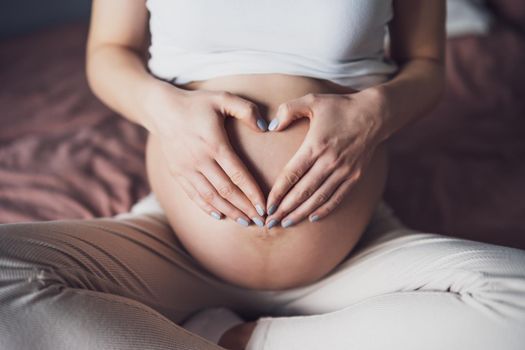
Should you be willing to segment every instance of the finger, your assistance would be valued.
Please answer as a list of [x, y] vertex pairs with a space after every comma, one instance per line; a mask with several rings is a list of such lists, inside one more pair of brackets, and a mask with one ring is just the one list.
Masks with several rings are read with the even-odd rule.
[[318, 155], [308, 143], [308, 134], [305, 140], [298, 150], [286, 165], [277, 178], [268, 196], [268, 214], [271, 215], [275, 213], [280, 203], [286, 194], [301, 178], [317, 160]]
[[[342, 171], [337, 171], [330, 175], [311, 197], [294, 210], [287, 215], [282, 220], [283, 227], [288, 227], [300, 222], [309, 216], [312, 218], [310, 214], [330, 201], [337, 190], [347, 179], [346, 173]], [[315, 220], [309, 220], [312, 221], [316, 221], [321, 218], [316, 216]]]
[[267, 131], [268, 126], [266, 121], [260, 114], [257, 105], [251, 101], [249, 101], [229, 92], [223, 92], [220, 96], [220, 105], [221, 111], [224, 115], [233, 117], [240, 120], [254, 131], [263, 132]]
[[309, 221], [313, 222], [317, 221], [325, 217], [336, 208], [342, 202], [346, 195], [352, 188], [356, 184], [360, 177], [361, 172], [362, 171], [358, 170], [353, 173], [351, 177], [342, 182], [338, 188], [334, 192], [327, 201], [312, 212], [309, 216]]
[[290, 125], [294, 120], [306, 117], [310, 118], [313, 114], [312, 108], [312, 103], [315, 98], [315, 94], [309, 94], [302, 97], [288, 101], [284, 103], [280, 104], [277, 110], [276, 116], [270, 123], [268, 127], [268, 131], [280, 131], [284, 129]]
[[260, 227], [264, 227], [264, 219], [258, 215], [256, 210], [249, 200], [236, 185], [232, 183], [231, 179], [227, 176], [223, 170], [215, 161], [211, 161], [200, 169], [201, 172], [215, 188], [219, 194], [223, 198], [250, 217], [255, 224]]
[[243, 226], [248, 226], [250, 221], [243, 213], [220, 196], [215, 189], [205, 177], [202, 173], [193, 173], [188, 179], [201, 197], [205, 202], [214, 207], [231, 219]]
[[182, 175], [177, 178], [179, 183], [189, 198], [201, 208], [205, 212], [217, 220], [221, 220], [223, 217], [221, 212], [211, 205], [205, 202], [198, 193], [188, 180], [186, 180]]
[[244, 164], [233, 150], [228, 142], [224, 142], [216, 157], [216, 161], [235, 185], [239, 188], [250, 201], [260, 216], [265, 216], [266, 201], [257, 183]]
[[[285, 216], [310, 198], [333, 172], [336, 168], [336, 163], [327, 156], [321, 156], [299, 181], [290, 189], [281, 202], [273, 216], [279, 219]], [[340, 173], [341, 181], [343, 180], [346, 174]]]

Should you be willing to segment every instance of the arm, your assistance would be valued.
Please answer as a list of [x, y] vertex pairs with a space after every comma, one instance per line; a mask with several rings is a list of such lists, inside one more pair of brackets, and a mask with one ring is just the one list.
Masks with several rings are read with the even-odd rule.
[[445, 0], [394, 0], [394, 19], [391, 23], [391, 55], [401, 68], [392, 80], [356, 93], [342, 94], [310, 94], [282, 104], [277, 111], [278, 121], [275, 131], [283, 130], [295, 119], [305, 117], [310, 118], [310, 128], [302, 145], [280, 174], [268, 197], [268, 211], [273, 214], [267, 218], [267, 222], [274, 220], [281, 221], [285, 227], [297, 223], [307, 217], [312, 221], [317, 221], [334, 210], [361, 176], [363, 169], [367, 166], [376, 146], [407, 124], [423, 116], [437, 104], [444, 88]]
[[[145, 67], [145, 53], [147, 42], [147, 22], [148, 14], [143, 0], [133, 0], [129, 1], [117, 0], [108, 1], [98, 0], [93, 1], [90, 29], [87, 47], [87, 75], [90, 86], [95, 94], [107, 105], [131, 121], [141, 125], [151, 132], [154, 127], [148, 117], [150, 113], [147, 107], [155, 91], [168, 84], [155, 78], [148, 73]], [[173, 86], [172, 90], [175, 95], [180, 89]]]
[[110, 107], [130, 120], [143, 126], [155, 137], [159, 139], [170, 172], [189, 197], [204, 211], [220, 221], [224, 215], [245, 226], [255, 217], [262, 222], [260, 215], [265, 205], [265, 199], [257, 183], [231, 147], [224, 128], [224, 117], [237, 117], [256, 132], [262, 132], [257, 125], [258, 111], [254, 103], [226, 92], [190, 91], [178, 88], [147, 73], [144, 60], [147, 37], [147, 21], [148, 15], [144, 0], [94, 0], [87, 52], [87, 74], [89, 83], [96, 95]]
[[394, 0], [394, 18], [389, 27], [391, 43], [390, 56], [400, 67], [399, 71], [393, 79], [370, 89], [380, 100], [385, 113], [378, 115], [380, 127], [379, 134], [380, 140], [385, 140], [405, 125], [418, 119], [427, 114], [439, 102], [443, 92], [445, 83], [445, 76], [444, 72], [445, 64], [445, 1], [439, 0], [424, 1], [414, 0]]

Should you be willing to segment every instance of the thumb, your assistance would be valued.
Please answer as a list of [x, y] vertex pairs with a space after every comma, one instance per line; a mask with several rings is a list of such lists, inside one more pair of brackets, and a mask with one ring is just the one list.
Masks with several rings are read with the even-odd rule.
[[310, 94], [283, 103], [278, 107], [277, 113], [277, 117], [272, 120], [269, 125], [268, 130], [273, 131], [280, 131], [284, 129], [290, 125], [293, 121], [304, 117], [311, 118], [313, 114], [311, 107]]
[[255, 131], [262, 132], [266, 132], [268, 126], [266, 120], [262, 118], [259, 112], [259, 109], [256, 104], [235, 95], [227, 92], [222, 99], [221, 107], [222, 111], [226, 116], [230, 116], [238, 119]]

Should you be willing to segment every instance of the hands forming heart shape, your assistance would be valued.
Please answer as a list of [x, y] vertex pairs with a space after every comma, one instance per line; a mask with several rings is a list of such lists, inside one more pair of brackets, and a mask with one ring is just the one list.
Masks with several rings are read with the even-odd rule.
[[381, 121], [378, 101], [366, 94], [353, 93], [351, 94], [309, 94], [280, 105], [277, 112], [278, 117], [270, 123], [270, 131], [282, 131], [297, 118], [310, 118], [310, 126], [303, 142], [297, 151], [282, 170], [268, 196], [268, 215], [266, 222], [270, 228], [280, 222], [283, 227], [288, 227], [308, 218], [312, 222], [322, 219], [337, 207], [360, 178], [372, 157], [375, 149], [380, 142], [379, 136]]
[[[202, 90], [188, 90], [169, 108], [172, 118], [160, 118], [156, 128], [170, 171], [191, 199], [210, 215], [220, 221], [224, 215], [247, 227], [250, 219], [258, 226], [271, 228], [280, 223], [282, 227], [289, 227], [307, 218], [312, 222], [322, 219], [335, 209], [362, 175], [378, 144], [382, 142], [381, 129], [385, 111], [379, 95], [365, 90], [349, 94], [308, 94], [281, 104], [277, 110], [277, 117], [268, 124], [260, 116], [256, 105], [231, 93]], [[238, 118], [256, 132], [279, 132], [285, 130], [295, 119], [310, 118], [310, 126], [302, 144], [280, 173], [266, 200], [256, 182], [229, 143], [222, 118], [210, 118], [211, 115]], [[178, 112], [181, 118], [173, 117], [173, 111]], [[182, 118], [190, 113], [192, 118]]]

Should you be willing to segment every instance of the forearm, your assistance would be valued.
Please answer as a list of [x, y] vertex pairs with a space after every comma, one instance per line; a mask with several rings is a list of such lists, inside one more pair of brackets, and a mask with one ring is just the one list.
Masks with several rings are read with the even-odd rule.
[[150, 131], [154, 128], [152, 108], [156, 92], [168, 85], [172, 88], [174, 93], [180, 89], [156, 78], [147, 72], [144, 62], [139, 53], [129, 48], [112, 44], [103, 44], [89, 49], [87, 57], [87, 75], [89, 83], [93, 91], [105, 104], [126, 118], [144, 127]]
[[380, 141], [384, 141], [396, 132], [406, 125], [425, 115], [433, 109], [439, 102], [443, 93], [445, 83], [444, 72], [444, 65], [438, 61], [429, 59], [414, 59], [401, 66], [401, 68], [397, 75], [391, 80], [385, 83], [369, 88], [373, 95], [377, 96], [378, 102], [381, 106], [381, 112], [378, 116], [378, 127], [377, 136]]

